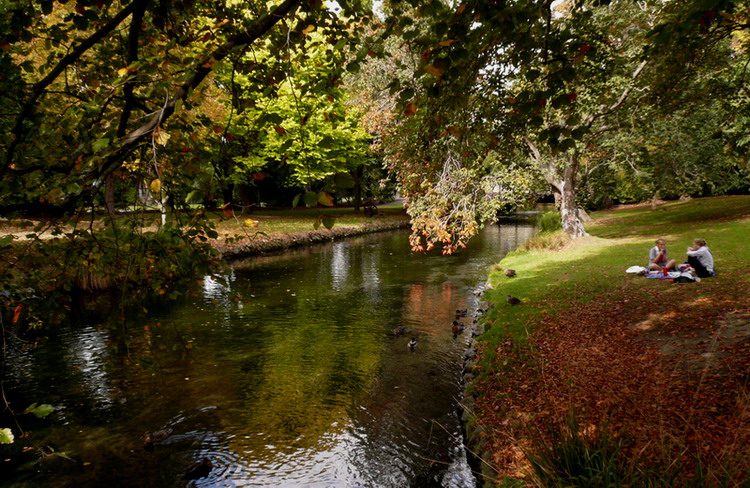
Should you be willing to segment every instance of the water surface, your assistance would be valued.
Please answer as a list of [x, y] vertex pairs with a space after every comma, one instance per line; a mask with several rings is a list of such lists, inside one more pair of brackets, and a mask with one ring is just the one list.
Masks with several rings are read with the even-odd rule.
[[[520, 221], [487, 227], [465, 250], [453, 256], [411, 254], [405, 231], [382, 233], [235, 263], [225, 280], [206, 278], [196, 297], [139, 314], [131, 313], [67, 324], [35, 349], [16, 342], [10, 344], [4, 381], [14, 403], [52, 403], [58, 410], [45, 420], [24, 419], [32, 439], [70, 457], [49, 456], [39, 461], [33, 451], [3, 463], [1, 486], [121, 486], [456, 487], [472, 487], [476, 483], [462, 447], [459, 417], [461, 359], [469, 338], [467, 333], [454, 337], [450, 327], [457, 309], [476, 309], [479, 298], [472, 292], [485, 281], [488, 267], [534, 232], [531, 225]], [[214, 466], [206, 478], [190, 481], [179, 479], [188, 465], [207, 457]], [[149, 450], [143, 447], [143, 432], [171, 428], [172, 435]], [[399, 325], [410, 329], [406, 335], [393, 334]], [[418, 342], [414, 352], [406, 346], [412, 336]]]

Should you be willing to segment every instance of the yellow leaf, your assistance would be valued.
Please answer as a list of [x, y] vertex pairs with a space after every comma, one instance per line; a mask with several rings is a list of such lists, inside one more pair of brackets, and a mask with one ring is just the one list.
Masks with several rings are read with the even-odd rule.
[[447, 47], [451, 45], [452, 43], [457, 42], [455, 39], [451, 39], [449, 40], [443, 41], [439, 43], [439, 46], [443, 47]]
[[128, 72], [128, 68], [124, 67], [117, 70], [117, 72], [118, 76], [123, 77], [127, 76]]
[[161, 189], [161, 183], [159, 178], [153, 180], [150, 184], [150, 188], [153, 193], [159, 193]]
[[165, 131], [160, 129], [156, 129], [153, 134], [154, 139], [158, 144], [162, 145], [166, 145], [167, 141], [169, 140], [171, 136]]
[[259, 226], [259, 222], [253, 219], [249, 218], [243, 221], [243, 225], [246, 227], [257, 227]]
[[314, 31], [315, 30], [315, 26], [311, 24], [304, 29], [303, 29], [302, 33], [305, 35], [307, 35]]

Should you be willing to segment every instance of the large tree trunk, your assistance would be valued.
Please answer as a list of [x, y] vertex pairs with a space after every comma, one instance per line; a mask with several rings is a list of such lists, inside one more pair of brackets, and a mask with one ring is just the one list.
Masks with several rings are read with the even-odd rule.
[[[553, 157], [543, 156], [536, 144], [527, 137], [523, 137], [529, 148], [533, 159], [541, 170], [544, 178], [551, 185], [556, 204], [560, 211], [563, 230], [574, 238], [587, 235], [576, 203], [576, 180], [580, 163], [577, 150], [567, 153], [567, 160], [561, 161]], [[562, 176], [559, 174], [562, 167]]]
[[559, 209], [561, 216], [563, 230], [573, 238], [580, 237], [587, 235], [580, 217], [576, 201], [576, 192], [573, 184], [570, 184], [567, 180], [563, 182], [563, 191]]
[[575, 238], [587, 235], [578, 211], [576, 200], [576, 178], [578, 174], [579, 163], [577, 151], [573, 151], [569, 156], [567, 163], [564, 170], [564, 177], [561, 183], [561, 195], [560, 210], [563, 230], [572, 237]]

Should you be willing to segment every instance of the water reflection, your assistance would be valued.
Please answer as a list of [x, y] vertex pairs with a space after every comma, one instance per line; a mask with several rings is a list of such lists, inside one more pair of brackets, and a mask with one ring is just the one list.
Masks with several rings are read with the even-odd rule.
[[[471, 290], [484, 281], [487, 267], [534, 232], [527, 223], [488, 227], [464, 252], [451, 256], [410, 254], [405, 232], [374, 235], [237, 263], [229, 275], [218, 280], [206, 276], [199, 298], [123, 324], [72, 325], [39, 350], [18, 354], [8, 378], [23, 398], [56, 403], [67, 422], [48, 431], [36, 429], [37, 441], [53, 442], [79, 462], [62, 470], [48, 462], [31, 473], [20, 473], [16, 466], [0, 485], [12, 486], [176, 486], [181, 472], [190, 463], [208, 456], [214, 466], [207, 478], [192, 483], [196, 486], [471, 487], [475, 482], [461, 445], [461, 429], [456, 413], [460, 387], [460, 369], [466, 334], [454, 338], [450, 327], [456, 308], [475, 308], [478, 300]], [[174, 433], [148, 453], [142, 450], [142, 432], [169, 427]], [[394, 328], [401, 325], [411, 328], [409, 335], [393, 335]], [[412, 335], [419, 343], [414, 353], [406, 347]], [[107, 415], [90, 415], [98, 409]]]
[[90, 397], [93, 408], [107, 408], [113, 404], [113, 392], [105, 365], [104, 359], [108, 357], [107, 344], [109, 337], [105, 331], [87, 327], [82, 330], [77, 336], [65, 336], [63, 343], [66, 350], [66, 358], [72, 370], [78, 372], [79, 377], [78, 381], [84, 386]]

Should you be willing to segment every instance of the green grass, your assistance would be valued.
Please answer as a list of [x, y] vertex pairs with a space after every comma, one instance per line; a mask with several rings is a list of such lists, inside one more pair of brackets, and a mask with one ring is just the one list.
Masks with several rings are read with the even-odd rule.
[[[485, 295], [492, 305], [485, 318], [487, 330], [479, 339], [483, 346], [479, 375], [502, 377], [502, 371], [511, 371], [522, 363], [532, 367], [533, 347], [528, 341], [529, 329], [542, 313], [552, 317], [591, 301], [607, 301], [607, 294], [622, 286], [670, 293], [659, 280], [637, 280], [624, 272], [630, 265], [646, 265], [649, 250], [659, 236], [665, 238], [671, 257], [684, 261], [686, 249], [698, 237], [706, 239], [714, 257], [719, 277], [691, 285], [695, 298], [712, 296], [720, 290], [721, 276], [746, 272], [750, 267], [750, 196], [732, 196], [668, 203], [652, 210], [650, 206], [594, 213], [595, 221], [587, 226], [590, 236], [572, 241], [560, 249], [563, 239], [556, 241], [552, 232], [508, 255], [491, 272], [490, 281], [494, 288]], [[577, 435], [562, 435], [545, 444], [535, 445], [529, 457], [543, 476], [546, 469], [551, 474], [547, 481], [536, 480], [539, 486], [687, 486], [673, 484], [674, 479], [685, 474], [670, 459], [664, 462], [671, 470], [647, 473], [634, 468], [629, 471], [611, 471], [611, 456], [618, 450], [605, 437], [591, 443]], [[581, 468], [592, 481], [614, 475], [606, 484], [566, 478], [566, 466], [575, 471]], [[701, 485], [704, 474], [699, 463], [696, 473], [688, 478], [698, 480], [692, 486], [724, 486], [719, 482]], [[510, 338], [515, 352], [499, 361], [497, 355]], [[505, 301], [508, 294], [518, 297], [525, 303], [513, 307]], [[501, 271], [508, 268], [516, 269], [516, 277], [509, 278]]]
[[[523, 250], [510, 253], [497, 265], [498, 269], [513, 268], [517, 273], [516, 278], [508, 278], [500, 271], [491, 272], [490, 281], [495, 288], [486, 295], [493, 305], [486, 320], [496, 322], [482, 339], [491, 344], [509, 336], [523, 342], [526, 334], [524, 325], [529, 317], [543, 312], [558, 313], [563, 310], [556, 305], [555, 309], [545, 308], [544, 297], [553, 294], [559, 299], [593, 300], [601, 293], [622, 283], [627, 277], [624, 272], [631, 265], [646, 265], [649, 250], [656, 238], [665, 237], [671, 257], [684, 261], [686, 248], [698, 237], [706, 239], [714, 257], [718, 272], [749, 268], [750, 262], [750, 197], [744, 196], [699, 199], [667, 204], [667, 210], [644, 208], [605, 212], [594, 215], [596, 221], [587, 228], [593, 236], [573, 241], [561, 250], [548, 250], [531, 244]], [[509, 294], [526, 301], [531, 306], [511, 307], [505, 303], [505, 297]], [[540, 237], [554, 241], [553, 248], [564, 242], [564, 237], [556, 240], [554, 232]], [[643, 280], [641, 286], [659, 286], [649, 280]]]

